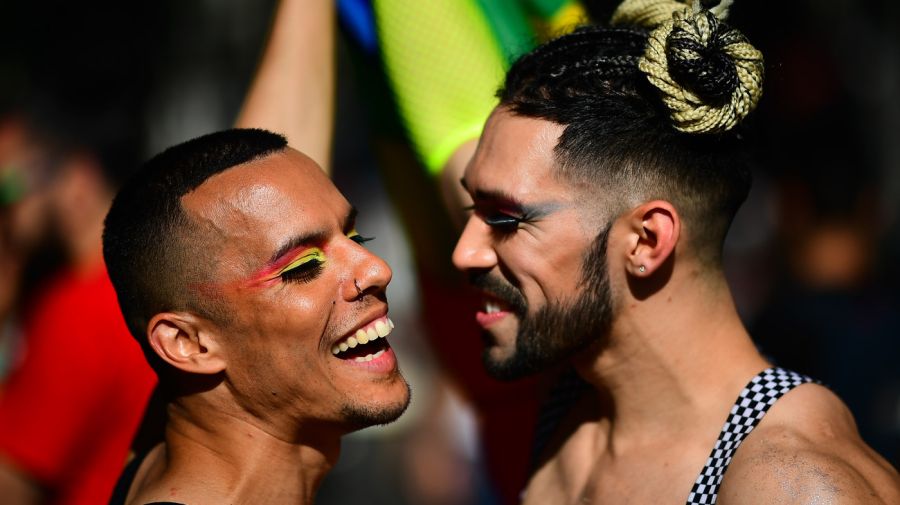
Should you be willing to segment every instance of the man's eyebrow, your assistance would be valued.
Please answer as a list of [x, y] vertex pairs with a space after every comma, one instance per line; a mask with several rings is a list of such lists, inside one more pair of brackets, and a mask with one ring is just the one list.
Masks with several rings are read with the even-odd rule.
[[[270, 265], [276, 264], [278, 260], [291, 251], [298, 248], [305, 247], [325, 242], [328, 236], [328, 232], [324, 230], [319, 230], [292, 237], [282, 244], [272, 255], [267, 264]], [[355, 207], [351, 207], [344, 219], [342, 225], [342, 231], [346, 234], [354, 225], [358, 212]]]
[[321, 244], [327, 237], [326, 231], [316, 231], [305, 234], [294, 236], [282, 244], [271, 257], [267, 264], [272, 265], [276, 264], [281, 258], [293, 250], [303, 247], [307, 247], [316, 244]]
[[555, 212], [561, 209], [569, 207], [567, 203], [551, 200], [526, 203], [511, 195], [501, 190], [477, 189], [474, 193], [473, 198], [476, 208], [484, 206], [490, 208], [494, 208], [526, 216], [530, 219], [539, 219]]
[[521, 211], [527, 206], [514, 197], [507, 193], [499, 190], [477, 189], [472, 196], [477, 205], [477, 203], [486, 203], [498, 206], [502, 206], [512, 210]]

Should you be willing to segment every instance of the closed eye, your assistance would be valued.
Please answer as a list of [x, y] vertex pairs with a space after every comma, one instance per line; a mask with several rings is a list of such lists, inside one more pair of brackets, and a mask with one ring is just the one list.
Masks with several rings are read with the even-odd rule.
[[280, 276], [285, 282], [308, 282], [314, 279], [320, 274], [324, 267], [325, 261], [324, 253], [319, 248], [313, 248], [296, 259], [289, 264], [281, 271]]
[[503, 213], [490, 213], [481, 216], [483, 221], [495, 231], [503, 233], [510, 233], [518, 229], [519, 225], [523, 220], [519, 218]]

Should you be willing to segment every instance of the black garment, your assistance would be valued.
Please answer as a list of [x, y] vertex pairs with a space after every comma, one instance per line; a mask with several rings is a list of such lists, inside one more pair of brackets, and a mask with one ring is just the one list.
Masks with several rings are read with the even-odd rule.
[[[118, 480], [108, 505], [125, 505], [128, 492], [132, 485], [138, 469], [148, 454], [144, 453], [137, 456], [126, 466]], [[143, 505], [186, 505], [182, 503], [170, 502], [151, 502]]]

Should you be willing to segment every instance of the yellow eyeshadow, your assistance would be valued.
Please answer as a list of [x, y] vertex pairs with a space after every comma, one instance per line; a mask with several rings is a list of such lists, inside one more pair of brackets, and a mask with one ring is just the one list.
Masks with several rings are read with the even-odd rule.
[[359, 236], [359, 235], [356, 229], [355, 228], [351, 230], [347, 235], [348, 238], [353, 238]]
[[306, 251], [288, 264], [275, 275], [281, 275], [286, 272], [292, 270], [309, 262], [317, 259], [320, 263], [325, 261], [324, 252], [318, 248], [313, 248]]

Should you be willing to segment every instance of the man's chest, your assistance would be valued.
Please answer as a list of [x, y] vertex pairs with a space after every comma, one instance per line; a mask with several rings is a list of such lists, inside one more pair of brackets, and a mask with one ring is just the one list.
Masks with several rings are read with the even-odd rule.
[[705, 458], [702, 451], [681, 447], [659, 447], [638, 449], [613, 455], [607, 451], [591, 454], [576, 447], [564, 447], [534, 474], [527, 487], [523, 503], [527, 505], [551, 503], [558, 504], [644, 504], [649, 503], [672, 504], [682, 504], [686, 502], [692, 486], [704, 464]]

